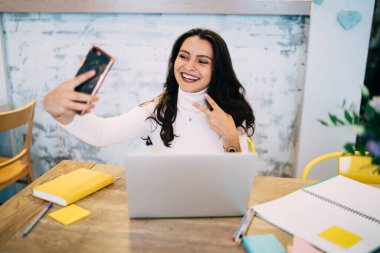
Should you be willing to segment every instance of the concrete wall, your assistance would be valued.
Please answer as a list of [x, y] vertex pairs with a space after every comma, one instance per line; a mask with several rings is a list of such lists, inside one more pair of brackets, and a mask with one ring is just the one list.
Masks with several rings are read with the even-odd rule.
[[116, 115], [130, 109], [138, 103], [152, 98], [161, 92], [166, 72], [167, 60], [174, 40], [183, 32], [194, 27], [205, 27], [213, 29], [220, 33], [229, 46], [235, 69], [240, 80], [245, 86], [248, 98], [254, 109], [257, 120], [256, 133], [253, 138], [260, 156], [258, 173], [267, 175], [290, 176], [294, 174], [296, 148], [299, 120], [305, 75], [309, 25], [309, 18], [305, 16], [206, 15], [145, 14], [65, 14], [11, 13], [3, 15], [4, 43], [7, 54], [7, 70], [10, 82], [11, 100], [14, 107], [21, 106], [36, 97], [37, 105], [32, 153], [33, 166], [37, 177], [63, 159], [72, 159], [114, 164], [122, 164], [124, 154], [130, 152], [151, 152], [141, 140], [100, 148], [90, 147], [65, 132], [57, 124], [42, 108], [42, 96], [61, 82], [74, 76], [81, 61], [91, 44], [97, 44], [117, 59], [99, 93], [101, 99], [94, 113], [104, 116]]
[[8, 108], [8, 95], [7, 80], [6, 69], [7, 71], [4, 43], [3, 44], [4, 39], [3, 32], [2, 14], [0, 12], [0, 111], [6, 111]]

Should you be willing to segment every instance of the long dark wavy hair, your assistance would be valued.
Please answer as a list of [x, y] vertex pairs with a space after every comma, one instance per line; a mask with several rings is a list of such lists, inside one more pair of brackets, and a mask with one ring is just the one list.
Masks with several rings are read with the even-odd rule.
[[[251, 107], [245, 98], [245, 89], [238, 80], [233, 69], [231, 58], [225, 41], [215, 32], [207, 29], [196, 28], [188, 31], [179, 37], [174, 43], [169, 60], [166, 81], [164, 84], [164, 91], [160, 98], [152, 116], [146, 119], [151, 119], [161, 126], [160, 136], [165, 146], [170, 147], [171, 143], [176, 136], [174, 132], [173, 125], [177, 116], [177, 106], [178, 90], [179, 86], [174, 75], [174, 64], [180, 49], [184, 41], [188, 38], [193, 36], [197, 36], [201, 39], [206, 40], [212, 45], [213, 51], [213, 60], [212, 75], [210, 83], [207, 89], [207, 93], [220, 107], [225, 112], [232, 116], [236, 127], [241, 127], [249, 137], [254, 134], [255, 118]], [[148, 137], [147, 144], [151, 141]], [[211, 106], [207, 103], [210, 110]]]

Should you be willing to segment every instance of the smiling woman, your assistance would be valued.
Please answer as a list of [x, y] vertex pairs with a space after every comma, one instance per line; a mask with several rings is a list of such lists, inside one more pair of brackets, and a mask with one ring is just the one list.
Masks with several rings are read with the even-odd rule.
[[253, 135], [255, 119], [251, 108], [245, 97], [245, 90], [236, 77], [226, 43], [216, 32], [205, 29], [192, 29], [180, 36], [174, 43], [168, 65], [167, 77], [164, 86], [164, 92], [152, 101], [136, 107], [129, 112], [112, 118], [101, 118], [90, 113], [83, 115], [77, 115], [76, 110], [90, 112], [94, 107], [94, 103], [98, 97], [75, 91], [75, 87], [93, 76], [94, 72], [87, 72], [63, 83], [46, 95], [44, 99], [44, 108], [71, 133], [85, 142], [97, 146], [102, 146], [134, 139], [140, 136], [148, 136], [149, 144], [153, 144], [157, 152], [164, 153], [210, 153], [228, 151], [248, 151], [247, 138]]
[[192, 36], [194, 37], [190, 37], [184, 41], [178, 54], [174, 66], [174, 74], [179, 86], [183, 91], [192, 93], [197, 92], [206, 88], [209, 84], [211, 80], [212, 73], [213, 53], [213, 49], [211, 45], [208, 41], [201, 38], [197, 36]]

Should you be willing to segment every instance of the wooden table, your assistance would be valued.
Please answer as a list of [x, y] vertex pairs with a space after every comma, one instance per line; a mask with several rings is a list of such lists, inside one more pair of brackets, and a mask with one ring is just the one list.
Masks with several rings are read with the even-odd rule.
[[[125, 177], [123, 167], [75, 161], [63, 161], [49, 171], [0, 207], [0, 252], [140, 252], [246, 252], [242, 245], [237, 245], [231, 241], [231, 237], [240, 221], [240, 217], [226, 218], [137, 219], [129, 219], [128, 215]], [[36, 215], [46, 206], [46, 202], [37, 198], [32, 197], [32, 190], [35, 186], [50, 180], [60, 175], [81, 167], [103, 171], [122, 178], [106, 188], [77, 202], [76, 204], [92, 212], [92, 215], [72, 225], [64, 226], [45, 215], [26, 238], [21, 237], [22, 232]], [[308, 180], [268, 177], [256, 177], [254, 183], [249, 203], [251, 205], [265, 202], [279, 197], [317, 181], [315, 180]], [[284, 246], [290, 244], [292, 237], [288, 234], [256, 217], [255, 216], [247, 234], [275, 234]], [[60, 209], [59, 205], [55, 205], [50, 212]]]

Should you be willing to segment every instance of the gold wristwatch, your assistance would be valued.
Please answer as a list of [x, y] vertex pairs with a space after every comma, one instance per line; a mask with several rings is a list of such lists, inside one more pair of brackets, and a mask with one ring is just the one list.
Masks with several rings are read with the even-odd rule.
[[239, 148], [232, 146], [225, 148], [225, 152], [239, 152]]

